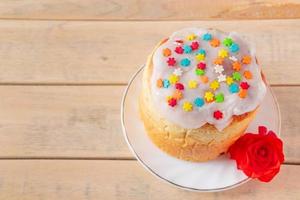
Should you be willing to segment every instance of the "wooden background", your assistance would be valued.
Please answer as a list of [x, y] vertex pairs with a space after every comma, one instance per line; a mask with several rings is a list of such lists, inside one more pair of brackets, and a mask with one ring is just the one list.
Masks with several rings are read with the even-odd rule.
[[[102, 0], [28, 0], [24, 1], [10, 0], [1, 0], [0, 5], [0, 94], [0, 200], [71, 199], [95, 200], [102, 199], [171, 199], [175, 200], [212, 199], [300, 199], [300, 64], [300, 0], [279, 1], [275, 0], [243, 1], [227, 0], [222, 1], [202, 0], [168, 0], [164, 1], [150, 0], [128, 0], [124, 1]], [[157, 42], [179, 28], [192, 26], [214, 27], [229, 31], [235, 30], [248, 36], [257, 45], [258, 57], [268, 79], [278, 99], [282, 114], [282, 136], [286, 160], [279, 175], [269, 184], [251, 181], [235, 189], [217, 193], [194, 193], [177, 189], [155, 178], [140, 166], [129, 151], [122, 136], [120, 120], [120, 106], [121, 96], [130, 77], [145, 61], [147, 56]]]

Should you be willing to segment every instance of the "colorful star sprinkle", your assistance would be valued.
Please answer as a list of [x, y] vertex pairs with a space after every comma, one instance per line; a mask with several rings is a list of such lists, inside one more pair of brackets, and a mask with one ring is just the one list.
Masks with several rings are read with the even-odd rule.
[[224, 67], [221, 65], [215, 65], [214, 69], [216, 73], [222, 73], [224, 71]]
[[190, 41], [195, 40], [197, 36], [195, 34], [191, 34], [189, 35], [188, 35], [186, 39]]
[[249, 80], [250, 79], [252, 79], [252, 73], [251, 72], [247, 70], [248, 71], [244, 71], [244, 74], [243, 74], [245, 78]]
[[220, 45], [220, 41], [216, 38], [214, 38], [210, 41], [210, 45], [213, 47], [218, 47]]
[[238, 72], [233, 72], [232, 76], [235, 81], [240, 81], [241, 79], [241, 74]]
[[214, 99], [214, 94], [212, 92], [208, 91], [206, 92], [205, 93], [204, 97], [206, 101], [207, 103], [208, 101], [208, 103], [213, 101]]
[[239, 92], [239, 86], [235, 83], [234, 83], [229, 86], [229, 90], [231, 93], [235, 93]]
[[179, 77], [173, 74], [172, 74], [169, 76], [169, 80], [171, 84], [174, 84], [178, 82], [179, 81]]
[[195, 57], [197, 61], [201, 61], [205, 59], [205, 55], [203, 54], [196, 54], [196, 56]]
[[214, 64], [218, 65], [222, 65], [224, 60], [225, 59], [219, 57], [214, 60]]
[[183, 54], [184, 50], [181, 46], [177, 46], [179, 47], [176, 47], [174, 51], [178, 54]]
[[171, 50], [169, 48], [165, 48], [164, 50], [163, 48], [163, 54], [166, 58], [167, 57], [171, 55]]
[[201, 62], [197, 64], [197, 68], [203, 70], [205, 70], [206, 66], [207, 65], [203, 62]]
[[201, 82], [205, 84], [208, 83], [209, 80], [207, 76], [200, 76], [200, 78]]
[[218, 82], [222, 82], [226, 81], [226, 75], [222, 74], [221, 74], [216, 78], [218, 78]]
[[156, 84], [158, 88], [162, 88], [163, 86], [163, 80], [162, 79], [158, 79], [156, 83]]
[[209, 33], [205, 33], [202, 37], [202, 39], [206, 41], [210, 41], [212, 39], [212, 35]]
[[184, 102], [182, 106], [183, 110], [187, 112], [192, 111], [193, 107], [193, 106], [190, 102], [186, 101], [188, 102]]
[[205, 56], [206, 55], [206, 51], [204, 49], [200, 49], [196, 52], [199, 54], [203, 54]]
[[196, 75], [201, 76], [205, 74], [205, 71], [201, 69], [196, 68], [195, 71]]
[[223, 113], [220, 111], [218, 110], [213, 113], [214, 118], [218, 120], [223, 118]]
[[247, 97], [247, 90], [242, 89], [241, 91], [240, 89], [239, 96], [239, 97], [243, 99]]
[[210, 88], [214, 90], [217, 90], [218, 89], [220, 85], [218, 81], [215, 80], [210, 83]]
[[183, 72], [181, 68], [176, 68], [173, 72], [173, 74], [177, 76], [181, 76]]
[[233, 43], [229, 48], [232, 53], [234, 53], [238, 51], [239, 51], [239, 45], [235, 43]]
[[184, 67], [188, 67], [190, 64], [190, 60], [187, 58], [185, 58], [181, 60], [180, 64]]
[[228, 53], [225, 49], [221, 49], [218, 53], [218, 56], [222, 58], [227, 58], [228, 57]]
[[228, 76], [227, 75], [226, 81], [227, 85], [230, 85], [234, 82], [232, 77]]
[[246, 82], [241, 82], [240, 85], [241, 88], [245, 90], [246, 90], [251, 86]]
[[224, 94], [223, 93], [219, 93], [215, 95], [215, 102], [218, 103], [222, 103], [224, 100]]
[[168, 105], [172, 107], [175, 107], [177, 104], [177, 100], [174, 98], [170, 98], [168, 101]]
[[225, 38], [223, 41], [223, 45], [227, 47], [230, 47], [232, 45], [233, 41], [231, 38]]
[[169, 80], [165, 79], [163, 81], [163, 86], [164, 88], [168, 88], [170, 85], [170, 84]]
[[232, 67], [235, 71], [239, 71], [241, 68], [241, 64], [237, 61], [236, 61], [232, 63]]
[[203, 106], [205, 102], [204, 102], [203, 98], [198, 97], [194, 100], [194, 105], [195, 103], [196, 107], [202, 107]]
[[192, 42], [191, 46], [192, 50], [195, 50], [199, 48], [199, 43], [197, 41], [193, 41], [195, 42]]
[[179, 90], [184, 90], [184, 85], [181, 83], [176, 83], [175, 86], [176, 89]]
[[167, 61], [169, 67], [170, 66], [175, 66], [176, 62], [175, 58], [173, 57], [169, 57]]
[[193, 89], [197, 88], [198, 84], [196, 80], [190, 80], [188, 83], [188, 87], [191, 89]]
[[251, 57], [247, 55], [245, 56], [243, 56], [242, 61], [243, 64], [250, 64], [251, 62]]
[[188, 54], [192, 52], [192, 50], [191, 46], [187, 45], [184, 45], [183, 50], [184, 48], [184, 53]]
[[179, 90], [175, 90], [175, 92], [173, 94], [173, 98], [176, 98], [174, 99], [179, 100], [183, 98], [183, 93]]

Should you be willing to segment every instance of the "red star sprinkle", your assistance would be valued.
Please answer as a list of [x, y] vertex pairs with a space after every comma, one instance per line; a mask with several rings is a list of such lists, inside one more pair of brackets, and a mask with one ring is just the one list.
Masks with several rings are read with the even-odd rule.
[[170, 98], [168, 101], [168, 105], [172, 107], [176, 106], [177, 104], [177, 100], [174, 98]]
[[202, 70], [204, 70], [206, 68], [206, 64], [202, 62], [201, 62], [197, 64], [197, 68], [198, 68]]
[[176, 83], [175, 86], [176, 89], [179, 90], [184, 90], [184, 85], [181, 83]]
[[223, 113], [220, 111], [218, 110], [213, 113], [214, 118], [218, 120], [223, 118]]
[[241, 88], [246, 90], [251, 86], [246, 82], [241, 82], [240, 85]]
[[198, 49], [199, 45], [200, 44], [196, 41], [195, 41], [193, 42], [192, 42], [191, 46], [192, 50], [194, 50]]
[[176, 62], [175, 58], [171, 57], [169, 58], [168, 58], [167, 62], [169, 66], [175, 66]]
[[181, 46], [179, 46], [175, 48], [175, 52], [178, 54], [183, 54], [184, 50]]

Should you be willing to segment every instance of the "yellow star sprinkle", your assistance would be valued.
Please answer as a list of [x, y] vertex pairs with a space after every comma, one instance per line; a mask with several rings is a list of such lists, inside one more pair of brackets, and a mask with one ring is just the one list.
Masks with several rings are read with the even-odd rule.
[[221, 49], [218, 53], [218, 56], [222, 58], [227, 58], [228, 57], [228, 53], [225, 49]]
[[193, 109], [193, 105], [189, 102], [184, 102], [182, 107], [184, 111], [188, 112], [192, 110]]
[[201, 61], [205, 59], [205, 55], [203, 54], [197, 54], [195, 57], [197, 61]]
[[178, 82], [179, 78], [179, 77], [173, 74], [172, 73], [169, 77], [169, 80], [171, 84], [174, 84]]
[[191, 34], [187, 36], [187, 40], [191, 41], [195, 39], [196, 39], [196, 35], [195, 34]]
[[190, 80], [188, 83], [188, 87], [191, 89], [193, 89], [197, 88], [198, 84], [196, 80]]
[[214, 99], [214, 94], [212, 92], [209, 91], [205, 92], [205, 93], [204, 97], [207, 102], [212, 102]]
[[226, 81], [227, 85], [231, 85], [233, 82], [233, 78], [229, 76], [227, 76]]
[[220, 85], [218, 81], [215, 80], [210, 83], [210, 88], [214, 90], [218, 89]]

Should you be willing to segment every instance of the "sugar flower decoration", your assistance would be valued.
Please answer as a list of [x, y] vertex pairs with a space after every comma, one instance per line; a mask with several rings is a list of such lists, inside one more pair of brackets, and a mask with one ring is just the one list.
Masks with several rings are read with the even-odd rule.
[[202, 37], [202, 39], [206, 41], [210, 41], [212, 39], [212, 35], [209, 33], [205, 33]]
[[176, 68], [173, 73], [173, 74], [177, 76], [181, 76], [183, 72], [181, 68]]
[[214, 90], [218, 89], [220, 85], [218, 81], [215, 80], [211, 82], [210, 87], [210, 88]]
[[218, 78], [218, 82], [222, 82], [226, 81], [226, 75], [222, 74], [221, 74], [216, 78]]
[[212, 92], [209, 91], [205, 92], [205, 93], [204, 97], [207, 102], [212, 102], [214, 99], [214, 94]]
[[214, 69], [216, 73], [222, 73], [224, 71], [224, 67], [221, 65], [215, 65]]
[[183, 110], [187, 112], [192, 111], [193, 107], [192, 103], [191, 103], [187, 101], [188, 102], [184, 102], [182, 106]]
[[196, 80], [190, 80], [188, 83], [188, 85], [190, 89], [194, 89], [197, 88], [198, 84]]

